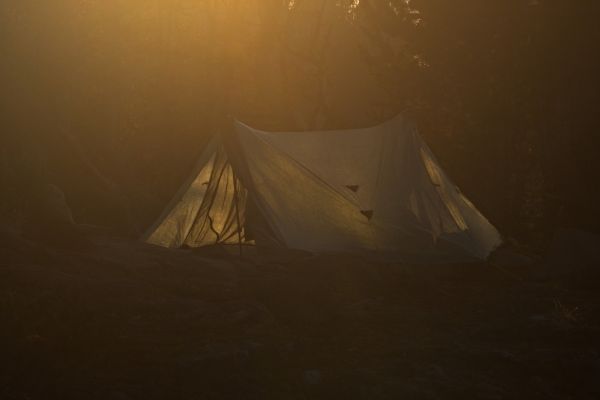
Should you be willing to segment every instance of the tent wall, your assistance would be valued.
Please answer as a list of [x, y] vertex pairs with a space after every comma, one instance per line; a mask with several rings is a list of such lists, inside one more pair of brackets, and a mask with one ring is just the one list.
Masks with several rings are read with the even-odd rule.
[[149, 230], [145, 239], [148, 243], [175, 248], [184, 246], [197, 247], [218, 243], [227, 244], [238, 244], [240, 239], [244, 240], [244, 227], [247, 192], [234, 173], [225, 151], [219, 140], [215, 140], [205, 151], [192, 177], [180, 190], [156, 225]]
[[246, 161], [247, 173], [251, 176], [252, 194], [264, 215], [288, 247], [318, 252], [329, 251], [371, 251], [401, 254], [404, 259], [425, 261], [446, 260], [460, 261], [473, 258], [484, 258], [502, 242], [497, 231], [460, 192], [444, 173], [413, 125], [399, 117], [378, 126], [366, 129], [335, 131], [273, 133], [256, 130], [240, 123], [236, 123], [236, 130]]

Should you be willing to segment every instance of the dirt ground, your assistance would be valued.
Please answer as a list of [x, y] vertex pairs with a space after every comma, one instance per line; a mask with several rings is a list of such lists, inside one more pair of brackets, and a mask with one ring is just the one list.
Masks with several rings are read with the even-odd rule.
[[600, 296], [597, 278], [585, 276], [556, 276], [546, 273], [543, 261], [527, 267], [501, 268], [488, 264], [468, 265], [418, 266], [378, 263], [351, 256], [314, 256], [302, 253], [232, 256], [219, 249], [171, 251], [116, 238], [95, 239], [89, 246], [51, 247], [3, 236], [0, 251], [0, 399], [334, 399], [600, 399]]

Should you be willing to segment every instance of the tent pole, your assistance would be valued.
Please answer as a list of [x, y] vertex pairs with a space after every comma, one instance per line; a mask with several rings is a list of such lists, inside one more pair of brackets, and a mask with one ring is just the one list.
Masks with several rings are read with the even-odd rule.
[[237, 178], [234, 172], [233, 176], [234, 182], [234, 199], [236, 211], [237, 227], [238, 238], [239, 252], [240, 258], [243, 254], [243, 249], [241, 233], [240, 217], [239, 210], [239, 200], [238, 191]]

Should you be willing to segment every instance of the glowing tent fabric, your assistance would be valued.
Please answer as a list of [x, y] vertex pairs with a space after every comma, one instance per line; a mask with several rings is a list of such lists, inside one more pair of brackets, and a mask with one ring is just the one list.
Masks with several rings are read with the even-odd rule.
[[217, 243], [234, 244], [255, 238], [258, 246], [276, 243], [282, 246], [314, 252], [372, 252], [380, 255], [412, 262], [450, 262], [485, 258], [502, 242], [498, 232], [461, 193], [449, 180], [414, 127], [401, 117], [372, 128], [351, 130], [275, 133], [260, 131], [238, 122], [226, 137], [216, 138], [203, 155], [191, 179], [184, 186], [145, 238], [147, 242], [167, 247], [195, 247]]

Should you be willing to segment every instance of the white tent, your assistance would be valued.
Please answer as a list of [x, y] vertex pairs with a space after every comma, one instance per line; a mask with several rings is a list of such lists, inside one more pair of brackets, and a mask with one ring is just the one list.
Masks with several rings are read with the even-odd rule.
[[167, 247], [197, 247], [213, 244], [255, 244], [259, 246], [280, 246], [316, 252], [354, 252], [369, 253], [412, 262], [453, 262], [486, 258], [501, 242], [499, 233], [447, 177], [412, 124], [400, 116], [376, 127], [350, 130], [302, 132], [263, 132], [236, 121], [231, 131], [214, 139], [204, 152], [195, 171], [144, 238], [149, 243]]

